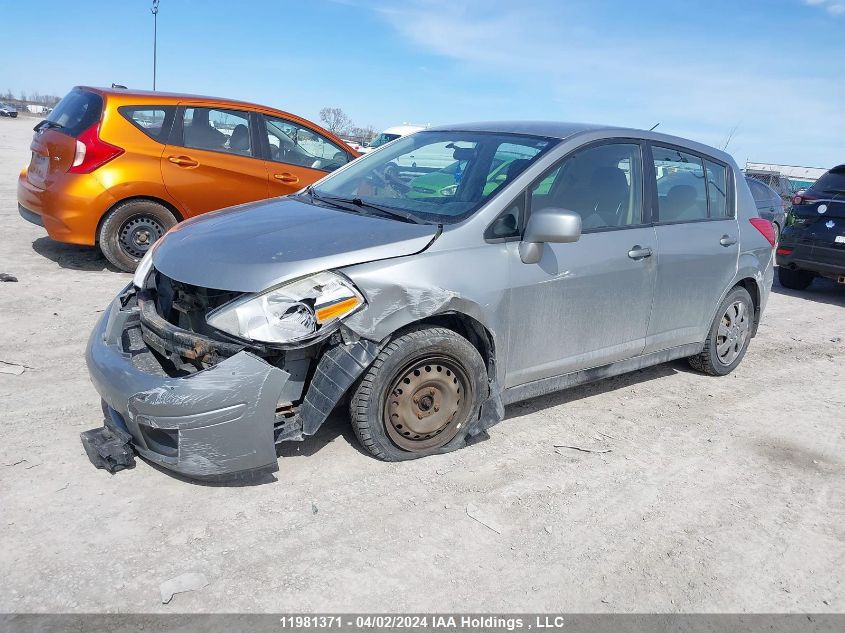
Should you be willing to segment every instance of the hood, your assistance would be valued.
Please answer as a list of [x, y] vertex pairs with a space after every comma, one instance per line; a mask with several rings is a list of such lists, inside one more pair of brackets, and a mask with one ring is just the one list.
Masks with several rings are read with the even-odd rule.
[[415, 254], [425, 249], [438, 234], [437, 225], [421, 225], [316, 206], [289, 197], [262, 201], [209, 213], [183, 222], [169, 231], [153, 254], [153, 266], [171, 279], [201, 287], [242, 292], [259, 292], [285, 281], [313, 273], [376, 260]]

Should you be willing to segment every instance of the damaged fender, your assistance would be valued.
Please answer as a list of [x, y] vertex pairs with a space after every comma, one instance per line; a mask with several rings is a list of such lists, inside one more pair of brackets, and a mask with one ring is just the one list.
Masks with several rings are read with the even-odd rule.
[[[455, 315], [470, 317], [475, 325], [470, 333], [471, 342], [488, 351], [487, 366], [489, 391], [487, 397], [482, 401], [478, 418], [467, 427], [467, 437], [476, 437], [490, 427], [503, 420], [505, 415], [502, 393], [497, 375], [497, 362], [494, 335], [484, 311], [478, 304], [458, 292], [445, 289], [436, 285], [388, 282], [376, 284], [369, 278], [360, 285], [365, 288], [369, 305], [367, 309], [352, 315], [344, 321], [344, 326], [359, 336], [379, 340], [385, 340], [404, 327], [434, 316]], [[355, 273], [351, 271], [350, 275], [355, 282]]]

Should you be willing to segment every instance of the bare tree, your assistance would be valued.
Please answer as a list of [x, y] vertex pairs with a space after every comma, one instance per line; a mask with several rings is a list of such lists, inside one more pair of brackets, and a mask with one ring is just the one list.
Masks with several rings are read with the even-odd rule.
[[320, 110], [319, 117], [325, 128], [335, 134], [340, 135], [352, 126], [352, 120], [339, 108], [333, 108], [325, 107]]
[[362, 127], [353, 126], [349, 131], [349, 135], [351, 139], [359, 143], [365, 144], [372, 140], [376, 134], [376, 130], [371, 126], [370, 125]]

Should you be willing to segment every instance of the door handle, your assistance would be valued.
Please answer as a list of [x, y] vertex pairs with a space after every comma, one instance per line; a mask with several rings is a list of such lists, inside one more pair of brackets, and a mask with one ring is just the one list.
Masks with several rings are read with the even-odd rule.
[[199, 165], [198, 161], [195, 160], [187, 156], [171, 156], [167, 158], [170, 162], [182, 167], [195, 167]]
[[634, 260], [638, 260], [646, 258], [652, 256], [652, 249], [648, 247], [642, 247], [636, 244], [628, 253], [628, 257]]
[[723, 235], [720, 240], [720, 244], [725, 247], [733, 245], [737, 243], [737, 238], [727, 235]]
[[299, 182], [299, 178], [294, 175], [287, 172], [282, 173], [273, 175], [274, 179], [286, 183], [294, 184]]

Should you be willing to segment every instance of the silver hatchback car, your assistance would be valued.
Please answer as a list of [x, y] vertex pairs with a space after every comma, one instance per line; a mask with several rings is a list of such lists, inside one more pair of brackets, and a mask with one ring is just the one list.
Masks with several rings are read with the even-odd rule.
[[350, 422], [364, 449], [382, 460], [403, 460], [457, 449], [504, 417], [504, 405], [590, 381], [685, 357], [693, 367], [711, 375], [726, 375], [738, 365], [758, 327], [772, 283], [774, 234], [770, 223], [760, 218], [744, 177], [730, 156], [709, 146], [653, 132], [564, 123], [508, 122], [444, 126], [401, 138], [353, 162], [295, 195], [222, 210], [177, 224], [143, 259], [132, 283], [113, 302], [93, 331], [86, 354], [90, 375], [104, 402], [105, 427], [82, 435], [90, 456], [101, 467], [115, 466], [118, 451], [134, 450], [146, 459], [190, 477], [209, 478], [278, 468], [275, 444], [314, 435], [337, 404], [348, 402]]

